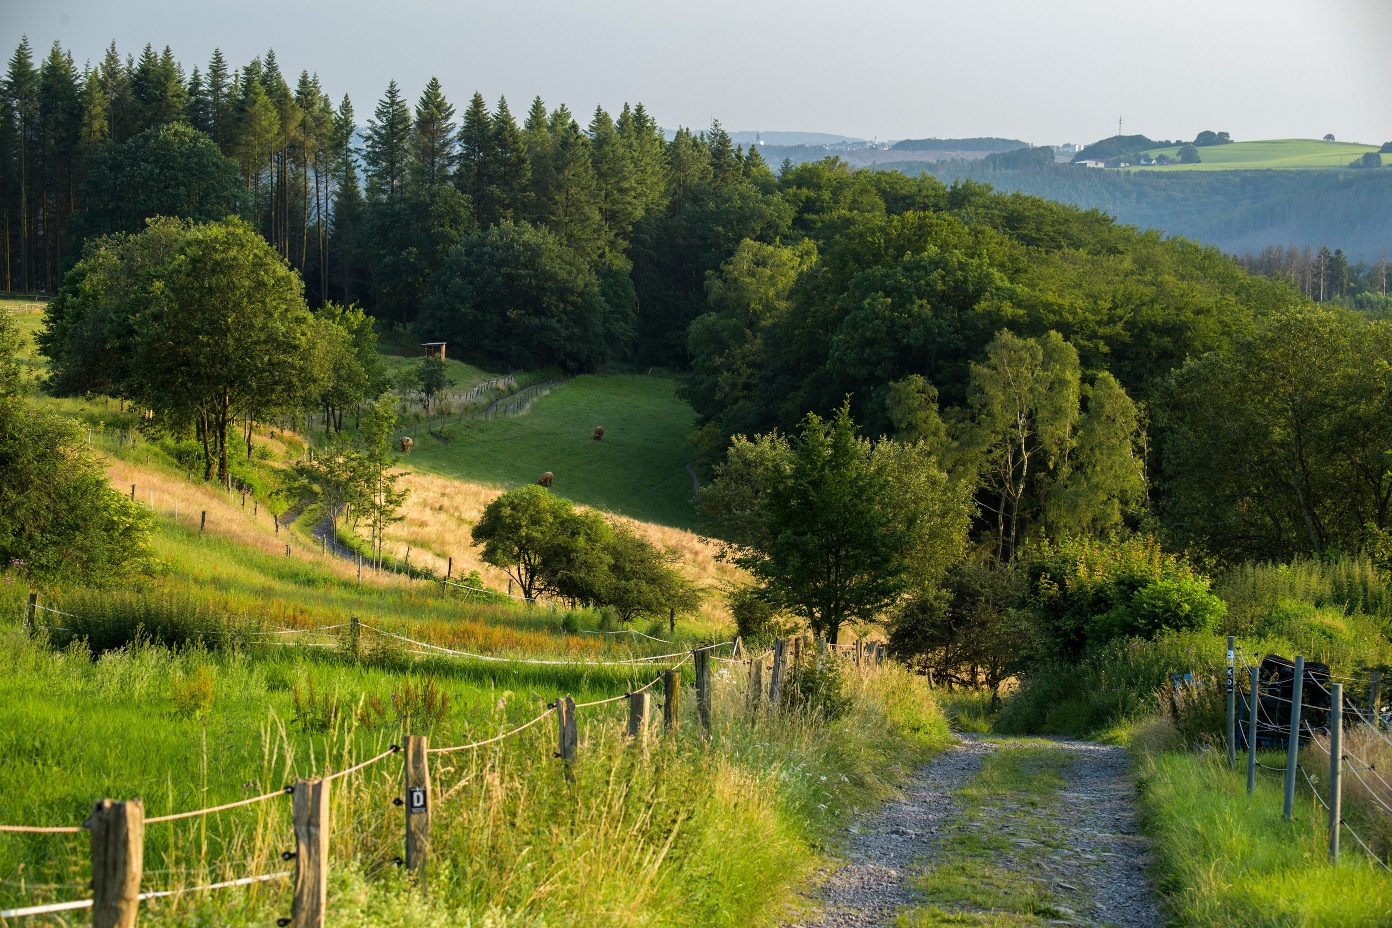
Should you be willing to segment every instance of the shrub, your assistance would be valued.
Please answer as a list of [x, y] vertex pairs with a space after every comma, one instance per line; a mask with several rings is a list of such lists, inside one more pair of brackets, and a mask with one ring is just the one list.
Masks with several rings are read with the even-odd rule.
[[1154, 636], [1165, 632], [1212, 629], [1226, 613], [1226, 605], [1209, 590], [1209, 580], [1198, 573], [1184, 558], [1164, 553], [1154, 538], [1138, 537], [1113, 542], [1067, 539], [1056, 544], [1044, 543], [1026, 552], [1020, 564], [1026, 578], [1025, 601], [1036, 622], [1047, 657], [1066, 662], [1078, 659], [1086, 650], [1117, 638]]
[[791, 667], [787, 681], [780, 693], [780, 701], [784, 708], [799, 709], [816, 713], [827, 719], [839, 718], [851, 709], [852, 699], [847, 691], [842, 662], [834, 659], [825, 659], [821, 661], [803, 661], [800, 666]]

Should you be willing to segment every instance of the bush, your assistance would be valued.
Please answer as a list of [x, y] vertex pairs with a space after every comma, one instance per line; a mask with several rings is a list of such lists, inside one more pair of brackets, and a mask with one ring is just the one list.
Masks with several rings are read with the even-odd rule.
[[1037, 624], [1046, 656], [1064, 663], [1078, 659], [1085, 651], [1118, 638], [1153, 637], [1164, 632], [1199, 631], [1214, 628], [1226, 613], [1226, 605], [1208, 589], [1210, 582], [1181, 557], [1165, 554], [1153, 538], [1138, 537], [1110, 542], [1070, 539], [1054, 544], [1046, 542], [1026, 552], [1020, 563], [1026, 578], [1025, 601]]

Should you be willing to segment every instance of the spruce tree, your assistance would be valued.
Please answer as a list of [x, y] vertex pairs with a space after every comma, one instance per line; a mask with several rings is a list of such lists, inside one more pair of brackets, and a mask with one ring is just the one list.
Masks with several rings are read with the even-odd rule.
[[367, 191], [369, 200], [391, 199], [400, 194], [406, 173], [412, 122], [410, 112], [394, 79], [389, 84], [384, 96], [375, 109], [374, 118], [369, 121], [365, 140], [364, 155], [367, 171]]
[[484, 192], [484, 199], [475, 203], [480, 226], [486, 226], [520, 217], [525, 214], [531, 170], [525, 139], [508, 108], [506, 98], [500, 98], [490, 128], [492, 158], [489, 164], [489, 184]]
[[542, 99], [538, 96], [533, 99], [523, 126], [523, 137], [526, 148], [531, 175], [528, 182], [526, 200], [522, 218], [534, 224], [544, 222], [549, 203], [553, 172], [553, 163], [555, 144], [550, 128], [549, 114]]
[[699, 190], [710, 184], [712, 176], [711, 160], [703, 142], [688, 129], [682, 128], [677, 131], [667, 149], [667, 196], [672, 209], [679, 213], [691, 202]]
[[19, 250], [19, 266], [13, 282], [27, 292], [34, 287], [34, 270], [32, 247], [36, 224], [36, 199], [33, 194], [38, 127], [38, 75], [33, 65], [31, 49], [26, 35], [21, 41], [10, 61], [2, 90], [15, 130], [14, 160], [18, 194], [12, 208], [17, 207]]
[[616, 124], [602, 107], [597, 107], [589, 127], [592, 166], [596, 182], [596, 204], [602, 223], [605, 246], [611, 252], [610, 259], [625, 251], [632, 226], [641, 214], [642, 208], [637, 192], [632, 163], [627, 148], [618, 134]]
[[199, 68], [195, 65], [190, 77], [186, 95], [185, 118], [193, 127], [211, 136], [211, 109], [206, 86]]
[[741, 181], [743, 170], [742, 160], [737, 154], [731, 139], [718, 120], [714, 120], [707, 135], [711, 174], [711, 182], [716, 189], [726, 189]]
[[351, 143], [357, 128], [350, 98], [345, 94], [333, 118], [331, 149], [332, 157], [330, 169], [333, 174], [333, 205], [331, 211], [331, 239], [330, 256], [331, 269], [332, 288], [344, 306], [354, 304], [360, 293], [358, 282], [361, 264], [359, 260], [359, 233], [365, 209], [356, 166], [356, 155]]
[[208, 102], [209, 134], [226, 156], [234, 152], [233, 126], [235, 119], [235, 112], [233, 108], [234, 93], [230, 84], [229, 71], [220, 49], [215, 49], [209, 64], [206, 83]]
[[666, 190], [666, 144], [660, 129], [641, 103], [632, 108], [626, 103], [617, 122], [617, 131], [626, 148], [633, 175], [636, 196], [643, 213], [659, 209], [665, 204]]
[[453, 120], [454, 109], [447, 101], [437, 78], [431, 77], [416, 107], [413, 146], [413, 167], [417, 190], [430, 190], [449, 181], [456, 157]]
[[[492, 146], [491, 120], [484, 99], [480, 93], [475, 92], [463, 116], [458, 136], [458, 167], [456, 175], [456, 184], [461, 191], [469, 196], [476, 206], [485, 201], [483, 190], [488, 184], [488, 163]], [[489, 224], [483, 216], [479, 216], [480, 224]]]
[[563, 106], [553, 116], [557, 132], [551, 182], [545, 217], [549, 229], [566, 245], [588, 260], [594, 260], [602, 252], [605, 242], [603, 223], [599, 208], [597, 181], [591, 159], [591, 143]]
[[108, 137], [115, 142], [125, 141], [137, 131], [139, 118], [130, 80], [130, 70], [121, 58], [114, 41], [106, 49], [99, 71], [102, 89], [107, 98], [107, 110], [109, 121]]

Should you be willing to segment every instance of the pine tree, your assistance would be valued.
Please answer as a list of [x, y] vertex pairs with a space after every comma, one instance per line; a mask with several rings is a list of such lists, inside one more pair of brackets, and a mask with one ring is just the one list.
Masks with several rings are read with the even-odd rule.
[[[493, 144], [490, 115], [481, 93], [475, 92], [463, 116], [458, 135], [458, 166], [455, 178], [457, 187], [475, 203], [476, 207], [487, 199], [483, 191], [489, 184], [489, 162]], [[480, 224], [489, 224], [481, 214], [479, 220]]]
[[103, 88], [99, 73], [94, 69], [86, 68], [83, 75], [83, 117], [81, 138], [84, 148], [89, 150], [95, 146], [110, 139], [110, 119], [109, 100]]
[[394, 79], [389, 84], [385, 94], [375, 109], [374, 119], [369, 121], [365, 142], [365, 159], [367, 170], [367, 192], [369, 200], [391, 199], [401, 193], [406, 173], [411, 132], [411, 114]]
[[489, 165], [489, 182], [483, 201], [476, 201], [476, 211], [480, 225], [490, 225], [520, 217], [526, 213], [531, 169], [525, 138], [510, 112], [505, 98], [500, 98], [490, 129], [492, 144], [492, 159]]

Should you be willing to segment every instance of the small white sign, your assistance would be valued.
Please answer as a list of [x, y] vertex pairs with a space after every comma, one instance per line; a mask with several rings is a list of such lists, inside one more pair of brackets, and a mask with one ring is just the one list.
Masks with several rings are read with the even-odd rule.
[[407, 791], [407, 809], [408, 813], [416, 813], [425, 812], [427, 801], [425, 787], [409, 787]]

